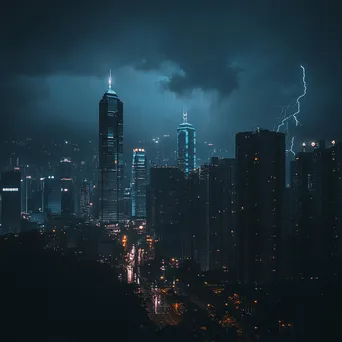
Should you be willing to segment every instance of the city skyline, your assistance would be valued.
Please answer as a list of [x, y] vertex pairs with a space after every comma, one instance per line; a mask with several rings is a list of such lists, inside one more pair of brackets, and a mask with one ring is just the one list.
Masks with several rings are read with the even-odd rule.
[[110, 341], [124, 336], [127, 341], [250, 342], [339, 341], [342, 298], [342, 120], [340, 105], [342, 6], [338, 1], [281, 0], [197, 2], [175, 0], [171, 2], [102, 0], [86, 2], [37, 0], [30, 2], [20, 0], [6, 4], [1, 11], [0, 119], [0, 265], [3, 320], [0, 341]]

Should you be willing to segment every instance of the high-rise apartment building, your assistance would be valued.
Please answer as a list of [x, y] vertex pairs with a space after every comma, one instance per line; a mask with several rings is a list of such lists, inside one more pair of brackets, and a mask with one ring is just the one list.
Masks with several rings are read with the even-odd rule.
[[124, 193], [124, 219], [126, 220], [130, 220], [132, 217], [132, 197], [131, 188], [125, 188]]
[[90, 191], [90, 185], [89, 183], [86, 179], [82, 181], [80, 188], [80, 212], [82, 217], [87, 221], [89, 221], [91, 217], [91, 210]]
[[187, 112], [183, 112], [183, 123], [180, 124], [177, 129], [177, 167], [187, 175], [196, 168], [196, 133], [195, 129], [187, 120]]
[[324, 142], [312, 143], [313, 149], [312, 151], [298, 153], [295, 159], [291, 164], [291, 234], [294, 259], [292, 265], [292, 276], [303, 277], [309, 277], [324, 276], [334, 268], [342, 252], [342, 155], [342, 143], [333, 141], [327, 149]]
[[150, 234], [155, 234], [159, 240], [158, 253], [163, 257], [169, 257], [180, 258], [185, 254], [184, 245], [184, 241], [183, 237], [185, 233], [183, 221], [186, 215], [182, 215], [184, 209], [183, 202], [185, 200], [184, 193], [184, 173], [174, 166], [156, 166], [151, 169], [151, 180], [149, 190], [148, 217], [147, 228]]
[[124, 171], [123, 148], [123, 104], [116, 93], [111, 86], [112, 79], [110, 75], [108, 89], [103, 96], [99, 104], [99, 218], [102, 224], [111, 223], [121, 223], [124, 219], [123, 211], [124, 205]]
[[21, 204], [22, 212], [29, 213], [37, 213], [42, 211], [41, 200], [42, 195], [40, 187], [40, 179], [30, 175], [25, 175], [27, 176], [22, 176], [21, 189], [22, 194], [21, 199]]
[[61, 188], [61, 215], [71, 215], [75, 214], [75, 195], [74, 182], [72, 176], [72, 164], [70, 158], [63, 158], [60, 163]]
[[50, 176], [40, 178], [40, 186], [42, 193], [42, 211], [47, 214], [61, 214], [61, 200], [63, 191], [62, 191], [60, 178], [59, 179], [53, 175], [48, 175]]
[[221, 159], [213, 157], [209, 165], [208, 189], [209, 217], [209, 266], [211, 270], [237, 272], [237, 249], [236, 226], [236, 192], [235, 187], [236, 183], [235, 178], [235, 159], [228, 159], [230, 158]]
[[167, 134], [165, 134], [161, 137], [160, 141], [161, 147], [161, 164], [165, 166], [171, 165], [175, 165], [175, 160], [176, 160], [175, 156], [175, 152], [176, 152], [174, 147], [175, 145], [173, 139], [175, 138]]
[[20, 170], [17, 166], [14, 170], [8, 171], [2, 173], [1, 182], [1, 228], [1, 233], [4, 234], [11, 233], [18, 234], [20, 231], [21, 209], [21, 174]]
[[313, 216], [311, 212], [311, 192], [312, 188], [311, 183], [312, 157], [311, 153], [302, 151], [296, 154], [295, 160], [290, 163], [290, 175], [289, 214], [290, 218], [288, 226], [285, 227], [283, 239], [286, 246], [286, 251], [284, 251], [286, 272], [285, 276], [289, 277], [298, 275], [302, 272], [304, 267], [308, 271], [311, 245], [310, 243], [313, 220]]
[[188, 254], [199, 266], [202, 271], [209, 271], [209, 200], [208, 191], [209, 187], [208, 174], [208, 163], [190, 173], [186, 181], [187, 184], [185, 201], [182, 205], [182, 215], [185, 215], [186, 220], [185, 229], [185, 237], [184, 241], [187, 247], [190, 247], [190, 254]]
[[236, 134], [236, 173], [237, 185], [236, 189], [237, 195], [237, 223], [239, 258], [239, 275], [242, 282], [247, 285], [260, 284], [268, 284], [276, 280], [279, 273], [280, 261], [280, 241], [282, 222], [283, 200], [285, 185], [285, 134], [259, 129], [254, 132], [244, 132]]
[[162, 165], [162, 143], [160, 138], [158, 137], [153, 137], [151, 141], [148, 142], [148, 147], [149, 155], [148, 155], [150, 163], [151, 166]]
[[132, 217], [136, 219], [146, 219], [146, 199], [147, 177], [147, 170], [146, 153], [145, 149], [141, 148], [134, 148], [133, 151], [132, 170], [131, 189], [132, 211]]

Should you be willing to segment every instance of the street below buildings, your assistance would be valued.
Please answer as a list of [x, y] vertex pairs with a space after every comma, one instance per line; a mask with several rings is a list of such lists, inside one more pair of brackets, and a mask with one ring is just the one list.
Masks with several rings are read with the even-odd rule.
[[[214, 334], [219, 329], [236, 329], [236, 341], [243, 342], [251, 342], [252, 340], [246, 333], [245, 329], [243, 329], [240, 321], [234, 317], [234, 311], [227, 312], [224, 317], [217, 317], [215, 308], [220, 306], [221, 302], [216, 296], [208, 294], [204, 295], [203, 291], [195, 291], [188, 286], [188, 283], [174, 282], [173, 285], [161, 285], [160, 280], [165, 275], [158, 275], [155, 279], [149, 280], [141, 273], [141, 259], [139, 251], [133, 244], [125, 260], [126, 279], [127, 283], [135, 284], [137, 293], [140, 293], [143, 303], [146, 308], [150, 320], [160, 329], [170, 326], [176, 326], [184, 321], [185, 317], [189, 318], [189, 314], [196, 318], [192, 319], [193, 330], [204, 334]], [[173, 287], [175, 291], [169, 292]]]
[[135, 246], [133, 246], [129, 254], [128, 263], [126, 267], [127, 275], [127, 283], [134, 283], [139, 289], [143, 296], [150, 319], [160, 328], [171, 325], [177, 325], [180, 321], [180, 317], [175, 311], [171, 304], [168, 302], [167, 297], [164, 292], [148, 283], [147, 280], [142, 277], [140, 271], [140, 261], [137, 255]]

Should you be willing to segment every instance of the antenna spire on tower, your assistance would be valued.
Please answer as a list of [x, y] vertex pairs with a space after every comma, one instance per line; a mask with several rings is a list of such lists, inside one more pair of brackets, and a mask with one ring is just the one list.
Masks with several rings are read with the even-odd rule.
[[187, 123], [187, 110], [183, 108], [183, 123]]
[[110, 90], [111, 88], [112, 80], [111, 73], [111, 69], [109, 69], [109, 73], [108, 86]]

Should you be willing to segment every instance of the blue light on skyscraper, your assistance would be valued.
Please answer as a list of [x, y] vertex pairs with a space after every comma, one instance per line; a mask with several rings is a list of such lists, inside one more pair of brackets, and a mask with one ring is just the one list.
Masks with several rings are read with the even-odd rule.
[[133, 149], [132, 172], [131, 190], [132, 206], [132, 217], [136, 219], [146, 219], [146, 197], [147, 177], [147, 173], [146, 154], [145, 149], [139, 148]]
[[187, 122], [187, 114], [185, 111], [183, 114], [183, 123], [180, 124], [177, 129], [177, 165], [181, 170], [187, 174], [196, 168], [196, 133], [195, 128], [191, 124]]

